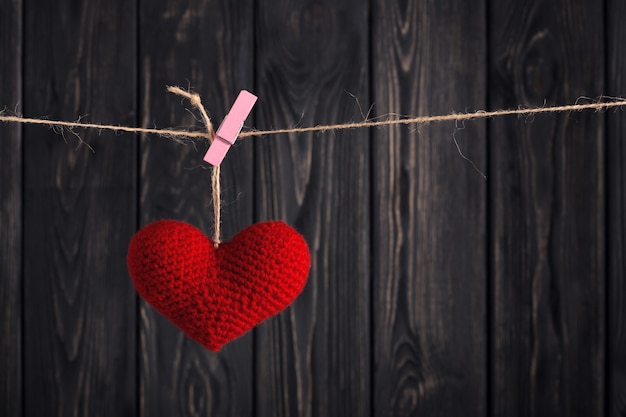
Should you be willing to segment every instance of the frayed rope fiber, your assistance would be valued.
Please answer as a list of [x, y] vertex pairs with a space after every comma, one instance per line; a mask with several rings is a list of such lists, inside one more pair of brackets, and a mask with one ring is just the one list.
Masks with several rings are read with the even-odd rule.
[[[618, 98], [607, 101], [600, 101], [608, 98], [603, 97], [592, 103], [542, 107], [525, 108], [490, 111], [479, 111], [468, 113], [453, 113], [445, 115], [421, 116], [409, 118], [392, 118], [385, 120], [366, 120], [362, 122], [356, 122], [305, 127], [267, 130], [253, 130], [240, 133], [239, 138], [295, 133], [320, 132], [398, 125], [418, 125], [449, 121], [463, 121], [493, 118], [512, 115], [523, 116], [529, 116], [548, 113], [559, 113], [589, 110], [599, 111], [614, 108], [626, 107], [626, 99]], [[212, 125], [206, 125], [210, 132], [164, 129], [129, 127], [125, 126], [91, 123], [60, 121], [31, 118], [0, 114], [0, 122], [25, 124], [44, 125], [50, 127], [107, 130], [118, 132], [140, 133], [151, 134], [172, 139], [181, 138], [204, 138], [212, 141], [215, 134], [212, 130]], [[178, 94], [183, 93], [187, 97], [198, 98], [190, 101], [195, 105], [200, 102], [198, 94], [190, 94], [177, 87], [168, 87], [168, 91]], [[208, 119], [204, 111], [203, 117], [205, 124]]]
[[[595, 102], [583, 104], [576, 104], [548, 107], [526, 108], [491, 111], [478, 111], [470, 113], [454, 113], [445, 115], [423, 116], [408, 118], [392, 118], [385, 120], [367, 120], [359, 122], [268, 130], [253, 130], [240, 133], [238, 138], [284, 134], [294, 134], [312, 132], [323, 132], [341, 130], [400, 125], [422, 125], [432, 123], [450, 121], [464, 121], [493, 118], [511, 115], [526, 116], [549, 113], [559, 113], [588, 110], [594, 110], [598, 111], [613, 108], [626, 107], [626, 99], [602, 97]], [[189, 92], [177, 87], [168, 86], [167, 90], [172, 93], [186, 98], [199, 110], [207, 132], [195, 131], [133, 127], [92, 123], [60, 121], [31, 118], [0, 113], [0, 122], [39, 125], [43, 125], [58, 129], [67, 129], [73, 133], [73, 128], [105, 130], [120, 132], [151, 134], [175, 140], [182, 138], [204, 138], [212, 142], [215, 137], [215, 130], [198, 94]], [[214, 223], [214, 231], [213, 242], [216, 248], [221, 244], [221, 205], [220, 166], [213, 167], [211, 184], [212, 188]], [[602, 101], [608, 99], [612, 101]]]

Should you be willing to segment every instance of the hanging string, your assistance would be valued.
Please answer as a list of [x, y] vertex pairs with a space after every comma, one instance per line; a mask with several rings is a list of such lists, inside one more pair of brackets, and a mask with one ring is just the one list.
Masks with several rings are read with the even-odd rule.
[[[213, 242], [216, 249], [221, 242], [221, 193], [220, 170], [220, 166], [213, 166], [211, 182], [214, 220], [214, 233]], [[186, 98], [197, 108], [201, 115], [206, 128], [208, 132], [208, 138], [211, 144], [215, 137], [215, 132], [211, 121], [204, 107], [198, 94], [189, 92], [177, 87], [168, 86], [167, 91], [181, 96]]]
[[220, 166], [213, 167], [211, 185], [212, 183], [212, 198], [213, 202], [214, 224], [214, 236], [213, 240], [215, 248], [217, 248], [221, 242], [221, 191], [220, 170]]

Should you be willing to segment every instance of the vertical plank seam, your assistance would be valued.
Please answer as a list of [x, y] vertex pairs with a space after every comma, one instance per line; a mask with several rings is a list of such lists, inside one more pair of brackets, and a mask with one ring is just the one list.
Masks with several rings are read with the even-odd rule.
[[[142, 354], [141, 331], [142, 327], [141, 316], [141, 300], [136, 292], [134, 293], [135, 307], [135, 360], [134, 364], [135, 370], [134, 410], [136, 416], [141, 417], [144, 412], [142, 405], [141, 387], [142, 375]], [[141, 87], [143, 84], [141, 79], [143, 66], [141, 60], [142, 55], [141, 44], [141, 0], [135, 0], [135, 69], [135, 125], [140, 126], [143, 115]], [[142, 136], [139, 136], [135, 144], [135, 230], [138, 230], [141, 225], [141, 214], [142, 210], [141, 191], [141, 187], [142, 157], [141, 152]]]
[[[258, 327], [255, 327], [252, 332], [252, 339], [251, 343], [252, 355], [251, 361], [252, 387], [251, 391], [252, 411], [252, 417], [258, 417], [260, 406], [258, 399], [258, 369], [259, 355], [258, 351], [259, 341]], [[259, 8], [258, 0], [251, 0], [253, 16], [252, 21], [252, 69], [253, 67], [252, 82], [254, 91], [257, 91], [259, 86], [258, 72], [257, 36], [258, 32]], [[256, 182], [253, 178], [252, 185], [251, 195], [252, 203], [252, 220], [254, 224], [258, 221], [259, 214], [257, 198], [259, 193], [257, 191]], [[259, 165], [258, 160], [258, 155], [259, 141], [253, 141], [252, 146], [252, 173], [253, 177], [256, 175]], [[256, 125], [256, 121], [258, 112], [258, 105], [252, 112], [253, 125]]]
[[[485, 269], [486, 273], [485, 288], [485, 330], [486, 334], [485, 353], [485, 388], [486, 416], [491, 417], [495, 415], [493, 408], [493, 344], [494, 338], [493, 295], [494, 291], [493, 286], [493, 261], [494, 245], [492, 221], [492, 195], [493, 181], [487, 181], [485, 193], [485, 210], [486, 244]], [[491, 40], [490, 36], [491, 30], [490, 12], [491, 0], [485, 0], [484, 7], [484, 16], [485, 28], [484, 32], [485, 46], [485, 105], [489, 112], [491, 108], [490, 81], [491, 69], [490, 65], [491, 59]], [[491, 177], [492, 158], [491, 151], [491, 125], [485, 122], [485, 146], [487, 173]]]
[[[374, 302], [375, 296], [375, 279], [374, 281], [375, 267], [374, 256], [376, 255], [373, 243], [375, 238], [374, 233], [375, 224], [376, 224], [373, 192], [376, 176], [374, 169], [374, 146], [372, 129], [368, 127], [367, 134], [369, 153], [368, 199], [369, 211], [369, 257], [368, 261], [369, 296], [369, 345], [370, 343], [369, 356], [370, 367], [369, 374], [369, 416], [374, 417], [376, 385], [375, 371], [376, 359], [376, 347], [375, 338], [376, 326]], [[368, 0], [368, 14], [367, 18], [368, 26], [368, 46], [367, 50], [368, 74], [368, 83], [369, 97], [371, 102], [375, 102], [374, 54], [375, 50], [374, 43], [374, 0]]]
[[[610, 301], [608, 295], [609, 286], [611, 282], [611, 261], [612, 257], [611, 248], [611, 235], [608, 231], [608, 222], [612, 213], [609, 195], [611, 176], [611, 164], [609, 156], [610, 131], [609, 118], [606, 112], [602, 117], [604, 127], [603, 131], [604, 147], [603, 151], [604, 167], [604, 193], [603, 191], [604, 213], [603, 225], [604, 233], [604, 256], [602, 261], [604, 262], [604, 275], [603, 306], [604, 322], [602, 328], [604, 335], [603, 359], [602, 366], [604, 390], [601, 401], [603, 401], [602, 412], [604, 416], [609, 417], [611, 413], [611, 407], [612, 389], [610, 367], [611, 356], [610, 309]], [[606, 91], [611, 91], [606, 87], [611, 83], [610, 72], [610, 33], [613, 27], [609, 27], [610, 22], [609, 15], [609, 0], [602, 0], [603, 14], [603, 29], [604, 61], [603, 75], [605, 80], [603, 86]]]
[[[25, 181], [26, 175], [25, 164], [24, 135], [25, 125], [21, 125], [18, 130], [20, 148], [20, 194], [19, 198], [20, 204], [19, 210], [20, 214], [20, 232], [19, 277], [20, 281], [19, 286], [19, 294], [20, 300], [19, 315], [20, 319], [19, 328], [19, 373], [19, 408], [17, 416], [24, 415], [26, 403], [25, 398], [25, 356], [24, 351], [25, 317], [25, 292], [24, 288], [25, 252], [25, 215], [24, 211], [25, 203]], [[19, 85], [18, 99], [24, 108], [24, 84], [26, 63], [24, 48], [26, 41], [26, 10], [25, 1], [21, 0], [19, 5], [21, 26], [20, 30], [19, 63]]]

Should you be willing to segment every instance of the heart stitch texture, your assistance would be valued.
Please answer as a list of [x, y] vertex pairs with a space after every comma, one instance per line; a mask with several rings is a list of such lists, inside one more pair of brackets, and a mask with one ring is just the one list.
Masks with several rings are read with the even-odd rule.
[[189, 336], [210, 350], [217, 351], [225, 344], [247, 332], [260, 322], [278, 313], [288, 306], [304, 288], [310, 267], [310, 256], [306, 242], [297, 231], [280, 221], [257, 223], [241, 231], [229, 242], [221, 243], [216, 250], [210, 239], [195, 227], [186, 223], [172, 220], [161, 220], [144, 227], [135, 235], [130, 244], [127, 261], [131, 277], [138, 293], [159, 312], [168, 318]]

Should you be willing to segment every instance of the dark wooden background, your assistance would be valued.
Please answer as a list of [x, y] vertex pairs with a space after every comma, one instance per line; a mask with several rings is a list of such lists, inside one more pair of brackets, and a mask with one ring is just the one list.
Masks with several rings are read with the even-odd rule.
[[[313, 256], [308, 286], [292, 307], [216, 353], [201, 349], [135, 295], [125, 263], [128, 242], [139, 227], [159, 218], [184, 219], [211, 233], [209, 169], [201, 162], [207, 144], [179, 144], [160, 138], [86, 131], [80, 133], [87, 146], [67, 131], [64, 136], [42, 127], [0, 125], [0, 416], [321, 416], [581, 416], [626, 416], [626, 111], [614, 110], [442, 124], [242, 139], [223, 163], [224, 231], [228, 237], [257, 220], [284, 219], [305, 235]], [[416, 115], [573, 103], [580, 97], [626, 96], [626, 3], [622, 0], [216, 0], [74, 1], [0, 0], [0, 105], [28, 116], [150, 127], [200, 126], [180, 99], [164, 92], [166, 85], [193, 86], [218, 124], [241, 88], [260, 96], [249, 125], [261, 129], [362, 120], [371, 108], [370, 118], [391, 114]]]

